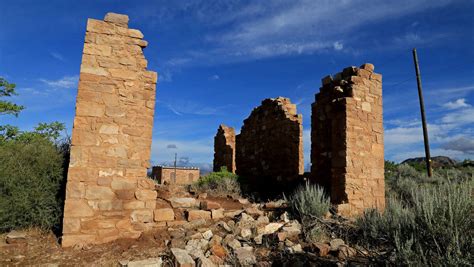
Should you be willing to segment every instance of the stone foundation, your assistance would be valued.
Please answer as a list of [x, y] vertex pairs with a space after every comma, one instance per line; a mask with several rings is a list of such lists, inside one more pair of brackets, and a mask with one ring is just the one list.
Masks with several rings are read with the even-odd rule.
[[154, 182], [146, 177], [150, 156], [157, 76], [157, 72], [147, 71], [147, 62], [141, 50], [148, 45], [139, 29], [128, 29], [128, 16], [108, 13], [103, 21], [92, 19], [88, 20], [80, 74], [72, 139], [71, 156], [67, 180], [63, 225], [62, 246], [67, 247], [77, 244], [95, 244], [108, 242], [120, 238], [137, 238], [141, 232], [152, 227], [157, 194], [154, 188]]
[[353, 216], [361, 213], [368, 208], [385, 209], [383, 122], [382, 105], [382, 75], [373, 72], [375, 67], [371, 64], [364, 64], [360, 68], [348, 67], [333, 77], [329, 76], [322, 79], [322, 86], [312, 106], [311, 159], [312, 180], [323, 186], [330, 195], [332, 203], [337, 205], [339, 214]]
[[249, 117], [245, 120], [240, 133], [236, 138], [236, 173], [239, 175], [248, 179], [250, 184], [254, 185], [261, 189], [266, 189], [263, 192], [267, 193], [273, 189], [280, 193], [282, 189], [288, 189], [288, 185], [298, 180], [298, 177], [304, 173], [302, 115], [297, 113], [295, 104], [292, 104], [288, 98], [279, 97], [275, 99], [267, 99], [263, 100], [261, 106], [254, 109]]
[[220, 171], [222, 167], [226, 167], [229, 172], [235, 173], [236, 168], [235, 159], [235, 144], [236, 140], [234, 128], [225, 126], [226, 125], [221, 124], [214, 139], [214, 152], [213, 171], [216, 172]]

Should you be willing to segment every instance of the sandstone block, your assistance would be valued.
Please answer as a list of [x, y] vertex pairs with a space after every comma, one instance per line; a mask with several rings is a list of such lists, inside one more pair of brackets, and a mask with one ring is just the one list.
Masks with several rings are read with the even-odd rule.
[[64, 235], [61, 240], [61, 245], [64, 247], [71, 247], [78, 244], [81, 245], [88, 244], [92, 244], [96, 242], [96, 237], [95, 235], [85, 234], [76, 234], [72, 235]]
[[86, 191], [85, 198], [89, 200], [100, 199], [111, 199], [115, 198], [115, 193], [108, 187], [100, 186], [96, 186], [88, 185]]
[[87, 203], [85, 200], [81, 200], [67, 199], [65, 202], [64, 212], [68, 214], [70, 218], [77, 217], [89, 217], [94, 215], [94, 211], [92, 209]]
[[109, 14], [108, 12], [104, 18], [104, 21], [116, 24], [117, 25], [123, 27], [128, 27], [129, 17], [126, 15], [109, 12]]
[[173, 259], [174, 265], [174, 266], [181, 267], [193, 267], [195, 266], [195, 262], [194, 261], [191, 257], [186, 250], [177, 248], [172, 248], [171, 251]]
[[87, 31], [90, 32], [100, 33], [107, 34], [114, 34], [115, 32], [114, 26], [111, 24], [107, 23], [103, 21], [92, 19], [88, 19], [87, 24]]
[[150, 210], [135, 210], [131, 213], [130, 217], [133, 223], [134, 222], [149, 223], [153, 221], [153, 212]]
[[157, 192], [154, 190], [142, 189], [138, 189], [135, 193], [136, 198], [139, 200], [145, 201], [148, 200], [156, 200], [157, 196]]
[[205, 201], [201, 201], [200, 206], [201, 204], [201, 209], [206, 210], [220, 209], [221, 207], [221, 206], [218, 202], [207, 200], [203, 200]]
[[129, 29], [128, 31], [128, 35], [133, 38], [136, 38], [141, 39], [145, 36], [141, 33], [141, 31], [134, 29]]
[[169, 208], [164, 208], [162, 209], [158, 209], [154, 210], [154, 220], [158, 222], [167, 221], [172, 221], [176, 218], [175, 217], [173, 209]]
[[124, 209], [129, 210], [144, 209], [145, 207], [145, 202], [141, 201], [136, 201], [135, 199], [134, 201], [130, 201], [124, 202], [123, 207]]
[[169, 199], [170, 202], [172, 207], [175, 208], [199, 208], [200, 205], [200, 201], [194, 198], [178, 198], [174, 197]]

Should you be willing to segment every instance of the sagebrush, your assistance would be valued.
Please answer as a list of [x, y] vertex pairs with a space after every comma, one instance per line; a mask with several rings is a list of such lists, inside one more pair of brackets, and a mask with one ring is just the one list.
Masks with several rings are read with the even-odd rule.
[[[398, 176], [396, 191], [388, 197], [386, 211], [382, 214], [374, 210], [368, 211], [356, 222], [361, 232], [359, 243], [367, 247], [374, 247], [392, 249], [397, 263], [412, 265], [450, 265], [454, 266], [467, 265], [473, 262], [472, 248], [473, 238], [473, 219], [474, 206], [472, 200], [472, 194], [473, 186], [472, 179], [468, 179], [464, 176], [460, 177], [455, 176], [456, 172], [447, 173], [445, 177], [441, 174], [428, 179], [419, 174], [414, 173], [405, 166], [401, 166], [401, 172], [409, 172], [406, 176]], [[411, 183], [408, 177], [413, 177]]]
[[237, 196], [241, 194], [241, 190], [237, 175], [233, 173], [228, 171], [224, 166], [219, 172], [212, 172], [205, 176], [201, 177], [198, 181], [191, 185], [192, 190], [198, 193], [207, 193], [210, 195], [222, 197], [229, 196]]

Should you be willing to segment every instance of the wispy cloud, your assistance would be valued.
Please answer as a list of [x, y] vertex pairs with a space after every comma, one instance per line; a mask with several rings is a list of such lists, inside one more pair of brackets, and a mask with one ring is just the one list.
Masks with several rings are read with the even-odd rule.
[[466, 103], [466, 99], [465, 98], [461, 98], [454, 101], [451, 101], [444, 104], [443, 107], [447, 108], [448, 109], [456, 109], [470, 107], [470, 105]]
[[78, 81], [79, 77], [76, 75], [72, 76], [65, 76], [57, 80], [40, 79], [40, 81], [49, 86], [53, 88], [57, 88], [70, 89], [76, 88], [77, 86]]
[[177, 99], [175, 100], [165, 101], [161, 100], [157, 100], [157, 104], [168, 109], [175, 114], [179, 116], [188, 115], [211, 115], [224, 114], [225, 109], [229, 106], [207, 106], [195, 101], [189, 100]]
[[65, 59], [64, 56], [57, 52], [50, 52], [50, 55], [54, 58], [60, 61], [63, 61], [64, 63]]
[[[204, 40], [207, 41], [203, 50], [193, 49], [188, 50], [183, 57], [175, 58], [168, 61], [169, 66], [185, 65], [199, 62], [238, 61], [279, 56], [307, 54], [311, 54], [328, 51], [346, 51], [357, 51], [349, 47], [360, 42], [352, 33], [366, 25], [392, 20], [432, 8], [442, 7], [452, 2], [451, 0], [439, 0], [435, 1], [425, 0], [413, 1], [409, 0], [393, 1], [374, 0], [367, 5], [366, 1], [358, 0], [351, 1], [343, 0], [333, 1], [321, 0], [298, 0], [294, 1], [272, 1], [263, 3], [259, 2], [225, 1], [195, 1], [191, 3], [178, 4], [168, 9], [167, 15], [184, 11], [193, 19], [213, 29], [212, 33], [205, 36]], [[410, 32], [398, 38], [399, 42], [404, 44], [424, 41], [426, 40], [419, 32]], [[156, 11], [161, 21], [169, 19], [174, 15], [162, 16], [165, 13]], [[153, 12], [147, 10], [145, 13], [153, 18]], [[343, 23], [341, 19], [341, 10], [345, 11]], [[386, 40], [387, 43], [394, 40]]]
[[216, 81], [214, 80], [219, 80], [220, 78], [220, 76], [216, 74], [215, 74], [211, 76], [210, 75], [209, 80]]

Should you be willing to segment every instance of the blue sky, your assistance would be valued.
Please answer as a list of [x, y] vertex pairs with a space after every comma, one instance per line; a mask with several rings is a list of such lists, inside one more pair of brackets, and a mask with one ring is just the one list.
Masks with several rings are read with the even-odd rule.
[[232, 126], [239, 131], [243, 121], [264, 98], [286, 96], [296, 103], [304, 121], [305, 162], [309, 162], [310, 108], [323, 76], [335, 73], [348, 66], [369, 62], [375, 64], [375, 70], [383, 75], [384, 116], [386, 159], [397, 161], [424, 154], [416, 85], [411, 50], [415, 46], [419, 55], [432, 151], [432, 155], [446, 155], [457, 159], [474, 158], [474, 1], [426, 0], [373, 1], [343, 0], [242, 1], [238, 0], [220, 1], [209, 0], [201, 1], [56, 1], [10, 1], [0, 0], [0, 7], [3, 11], [0, 20], [0, 75], [17, 84], [19, 95], [12, 100], [27, 107], [18, 118], [2, 116], [0, 122], [17, 125], [24, 129], [30, 129], [40, 122], [57, 120], [66, 124], [70, 134], [73, 120], [78, 77], [87, 18], [102, 19], [107, 11], [128, 14], [130, 18], [129, 27], [142, 30], [149, 45], [145, 50], [150, 69], [159, 72], [153, 139], [152, 162], [156, 164], [172, 161], [175, 151], [185, 161], [202, 166], [212, 163], [213, 151], [213, 138], [220, 122]]

